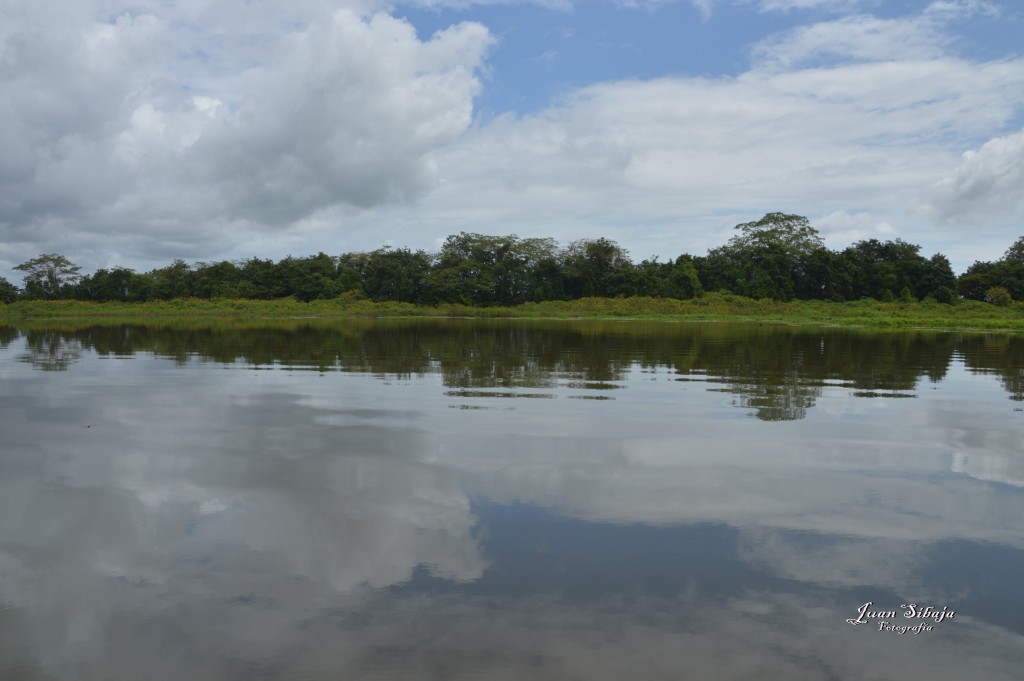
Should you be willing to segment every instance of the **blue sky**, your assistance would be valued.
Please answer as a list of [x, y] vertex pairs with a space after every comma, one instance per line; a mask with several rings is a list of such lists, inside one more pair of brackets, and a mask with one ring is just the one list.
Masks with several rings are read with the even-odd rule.
[[[478, 105], [482, 116], [509, 111], [528, 114], [553, 103], [560, 95], [591, 83], [611, 80], [646, 79], [667, 76], [712, 76], [735, 75], [750, 62], [744, 46], [764, 35], [765, 23], [781, 26], [787, 23], [776, 17], [757, 17], [760, 21], [727, 22], [723, 17], [710, 16], [706, 21], [698, 10], [690, 4], [671, 4], [645, 10], [608, 3], [596, 3], [579, 8], [549, 8], [537, 5], [520, 5], [444, 10], [403, 8], [397, 12], [415, 25], [421, 37], [429, 37], [436, 29], [469, 19], [495, 28], [495, 44], [489, 53], [488, 70]], [[729, 7], [726, 13], [735, 15], [736, 9]]]
[[729, 239], [734, 225], [776, 210], [808, 216], [833, 249], [867, 238], [902, 239], [948, 255], [959, 272], [976, 259], [997, 260], [1024, 228], [1024, 7], [999, 0], [686, 0], [655, 2], [475, 2], [463, 0], [383, 4], [375, 0], [185, 0], [173, 4], [152, 0], [0, 0], [0, 149], [0, 275], [19, 283], [12, 266], [44, 252], [61, 252], [88, 270], [120, 264], [145, 271], [179, 258], [198, 261], [370, 250], [384, 244], [436, 250], [447, 235], [461, 231], [553, 237], [563, 243], [602, 236], [617, 240], [637, 259], [704, 253]]
[[[759, 11], [755, 3], [719, 3], [706, 13], [690, 2], [658, 3], [648, 7], [634, 7], [612, 2], [594, 2], [574, 6], [547, 6], [540, 4], [509, 4], [451, 8], [398, 6], [394, 13], [414, 24], [421, 39], [428, 39], [434, 33], [460, 21], [475, 21], [491, 28], [496, 40], [488, 55], [486, 76], [477, 103], [478, 115], [486, 119], [502, 112], [532, 113], [557, 101], [558, 96], [595, 82], [666, 77], [730, 77], [750, 69], [752, 45], [770, 36], [812, 24], [861, 13], [829, 10], [827, 2], [805, 11]], [[1024, 13], [1004, 8], [997, 12], [961, 15], [950, 42], [948, 53], [979, 60], [991, 60], [1021, 53]], [[895, 20], [924, 11], [931, 2], [862, 3], [873, 17]], [[839, 7], [857, 7], [856, 3], [833, 3]]]
[[[541, 108], [563, 93], [595, 82], [680, 76], [728, 77], [738, 75], [751, 66], [750, 46], [767, 36], [835, 15], [829, 11], [785, 12], [759, 12], [754, 5], [719, 4], [707, 15], [692, 3], [678, 2], [639, 8], [611, 2], [594, 2], [574, 6], [546, 6], [538, 4], [513, 4], [459, 8], [421, 8], [399, 5], [395, 13], [410, 21], [423, 39], [456, 22], [471, 20], [492, 27], [496, 41], [488, 56], [488, 73], [478, 105], [483, 115], [512, 110], [524, 114]], [[892, 6], [886, 14], [880, 6], [874, 13], [878, 16], [892, 16]], [[1004, 43], [994, 56], [1000, 56], [1009, 46]], [[988, 30], [998, 22], [985, 21]]]

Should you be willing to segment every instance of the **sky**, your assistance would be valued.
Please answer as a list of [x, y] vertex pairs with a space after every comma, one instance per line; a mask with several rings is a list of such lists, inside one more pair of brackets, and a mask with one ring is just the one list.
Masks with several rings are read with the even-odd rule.
[[346, 253], [390, 246], [437, 251], [447, 236], [461, 232], [555, 238], [563, 246], [577, 239], [607, 237], [626, 247], [634, 261], [703, 253], [728, 241], [737, 224], [777, 211], [807, 216], [833, 250], [866, 238], [901, 239], [947, 255], [958, 273], [977, 260], [997, 260], [1024, 230], [1024, 6], [1012, 0], [422, 0], [385, 4], [376, 0], [0, 0], [0, 275], [20, 286], [23, 275], [12, 267], [42, 253], [63, 253], [86, 272], [119, 265], [145, 272], [180, 258], [190, 262]]

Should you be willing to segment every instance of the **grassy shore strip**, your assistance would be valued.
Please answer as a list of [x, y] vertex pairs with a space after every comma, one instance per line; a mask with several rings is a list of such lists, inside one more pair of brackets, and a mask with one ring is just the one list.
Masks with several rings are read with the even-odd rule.
[[1002, 307], [971, 301], [948, 305], [930, 302], [914, 303], [886, 303], [868, 300], [839, 303], [819, 301], [791, 301], [756, 300], [728, 294], [712, 293], [693, 300], [642, 298], [587, 298], [571, 301], [550, 301], [517, 306], [476, 308], [459, 305], [419, 306], [405, 303], [375, 302], [349, 297], [303, 303], [290, 298], [275, 300], [214, 300], [184, 299], [138, 303], [94, 303], [79, 301], [22, 301], [0, 307], [0, 320], [82, 319], [89, 318], [124, 321], [206, 317], [229, 318], [374, 317], [407, 317], [424, 316], [492, 318], [629, 318], [695, 320], [727, 320], [892, 328], [968, 329], [1024, 331], [1024, 302]]

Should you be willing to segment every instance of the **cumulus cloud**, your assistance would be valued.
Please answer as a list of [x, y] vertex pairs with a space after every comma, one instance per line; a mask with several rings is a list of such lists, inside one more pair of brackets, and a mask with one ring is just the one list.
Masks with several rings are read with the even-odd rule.
[[[900, 62], [856, 62], [822, 68], [776, 70], [757, 66], [735, 78], [674, 78], [597, 84], [575, 92], [550, 109], [531, 116], [505, 115], [472, 132], [439, 156], [443, 184], [424, 200], [424, 212], [458, 228], [487, 224], [514, 232], [526, 225], [536, 232], [568, 241], [582, 227], [630, 242], [634, 250], [672, 256], [718, 245], [742, 218], [776, 209], [823, 215], [855, 207], [891, 224], [909, 216], [919, 194], [953, 163], [964, 143], [1009, 121], [1024, 104], [1024, 60], [979, 63], [940, 57]], [[502, 199], [514, 193], [515, 202]]]
[[209, 138], [210, 149], [197, 148], [201, 168], [209, 171], [217, 184], [229, 182], [233, 214], [277, 224], [303, 217], [313, 210], [336, 203], [364, 206], [416, 196], [432, 186], [434, 179], [430, 153], [452, 142], [471, 123], [472, 99], [479, 85], [473, 72], [488, 41], [487, 30], [477, 24], [467, 24], [444, 31], [425, 44], [418, 41], [411, 25], [380, 12], [367, 20], [341, 10], [328, 21], [289, 38], [281, 63], [245, 76], [249, 97]]
[[978, 149], [965, 152], [959, 165], [933, 187], [934, 205], [941, 219], [954, 222], [976, 220], [990, 214], [1014, 214], [1024, 207], [1024, 196], [1020, 193], [1024, 184], [1024, 130], [1016, 133], [991, 139]]
[[37, 239], [41, 230], [53, 238], [65, 230], [126, 236], [139, 235], [156, 242], [193, 241], [223, 227], [282, 228], [335, 204], [360, 207], [415, 198], [434, 185], [433, 153], [454, 141], [471, 123], [473, 99], [479, 89], [478, 70], [491, 39], [486, 27], [473, 23], [459, 24], [421, 41], [411, 24], [381, 12], [364, 14], [352, 9], [320, 10], [308, 3], [299, 17], [250, 15], [237, 8], [238, 26], [232, 29], [223, 15], [210, 16], [196, 6], [166, 10], [155, 4], [149, 13], [124, 13], [105, 21], [98, 9], [73, 11], [68, 22], [55, 22], [44, 12], [26, 7], [23, 19], [2, 36], [0, 61], [7, 76], [0, 85], [0, 107], [7, 123], [0, 135], [5, 152], [0, 164], [0, 222], [10, 241]]
[[898, 236], [896, 230], [887, 222], [878, 220], [875, 216], [867, 212], [851, 213], [841, 209], [819, 217], [814, 221], [814, 225], [822, 234], [828, 244], [834, 248], [841, 248], [858, 241], [869, 239], [890, 240]]
[[[961, 19], [993, 14], [995, 5], [977, 0], [941, 0], [905, 16], [881, 17], [867, 13], [874, 3], [858, 3], [855, 14], [802, 26], [763, 39], [750, 47], [751, 64], [734, 75], [595, 82], [560, 94], [547, 108], [527, 115], [508, 112], [473, 123], [472, 105], [492, 34], [479, 24], [460, 24], [423, 41], [409, 24], [366, 5], [337, 10], [309, 0], [276, 7], [138, 2], [131, 13], [102, 14], [87, 2], [75, 5], [61, 23], [39, 4], [25, 4], [18, 19], [0, 28], [0, 108], [7, 123], [0, 131], [0, 225], [0, 264], [12, 265], [46, 250], [62, 250], [84, 266], [199, 259], [375, 248], [385, 242], [430, 249], [458, 230], [554, 237], [563, 242], [597, 234], [616, 239], [638, 257], [699, 253], [728, 239], [733, 225], [774, 209], [821, 217], [837, 239], [850, 233], [936, 243], [935, 220], [969, 205], [999, 205], [1004, 233], [1022, 210], [998, 180], [1014, 180], [1013, 134], [1024, 106], [1024, 58], [982, 62], [954, 55], [955, 33]], [[842, 9], [842, 3], [766, 0], [747, 9]], [[962, 252], [982, 243], [974, 234], [942, 244]], [[867, 221], [841, 227], [841, 216], [870, 215]], [[1006, 247], [1002, 233], [993, 255]]]

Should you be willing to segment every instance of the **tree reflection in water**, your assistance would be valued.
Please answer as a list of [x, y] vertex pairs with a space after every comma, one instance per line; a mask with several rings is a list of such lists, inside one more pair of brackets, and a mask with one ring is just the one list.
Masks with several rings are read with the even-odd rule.
[[85, 325], [21, 330], [0, 326], [0, 340], [8, 344], [22, 336], [27, 352], [18, 358], [41, 370], [67, 371], [86, 350], [102, 355], [128, 356], [142, 352], [184, 363], [194, 360], [265, 367], [369, 373], [380, 377], [403, 379], [439, 372], [446, 388], [500, 396], [521, 389], [554, 391], [568, 386], [618, 387], [634, 368], [674, 371], [679, 380], [705, 383], [710, 390], [736, 394], [735, 405], [768, 422], [803, 419], [827, 386], [848, 387], [856, 397], [912, 397], [920, 381], [941, 382], [955, 357], [974, 373], [996, 375], [1013, 400], [1024, 400], [1024, 338], [1007, 334], [974, 334], [913, 331], [883, 332], [757, 324], [519, 320], [457, 320], [435, 319], [393, 320], [345, 319], [341, 320], [288, 320], [277, 322], [181, 322], [146, 325]]
[[35, 368], [45, 371], [65, 371], [82, 357], [83, 345], [81, 339], [75, 336], [52, 331], [31, 331], [25, 334], [25, 342], [28, 352], [17, 356], [18, 360], [29, 363]]

